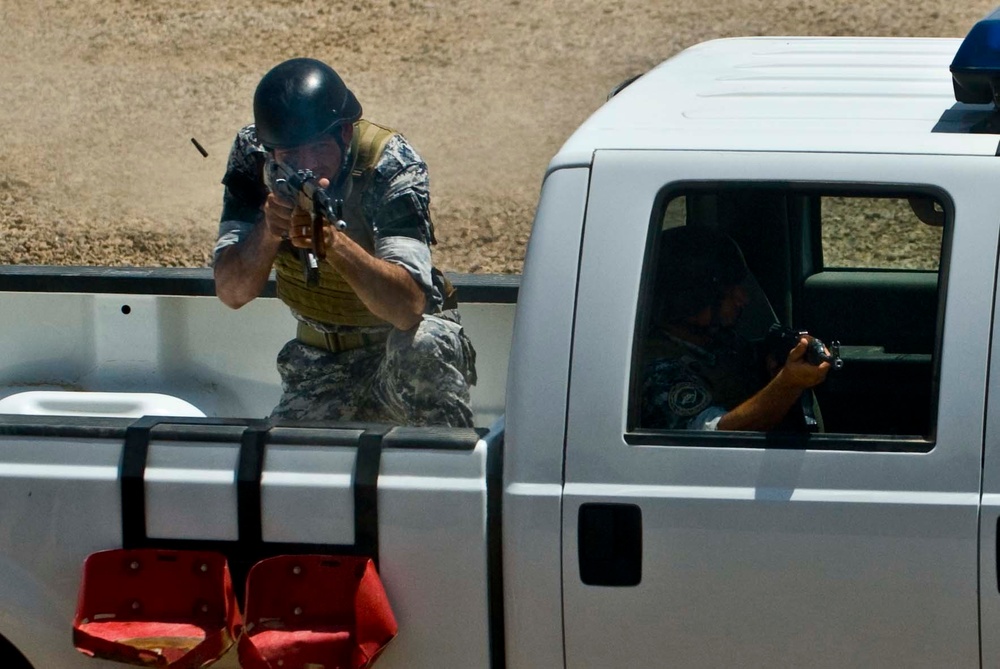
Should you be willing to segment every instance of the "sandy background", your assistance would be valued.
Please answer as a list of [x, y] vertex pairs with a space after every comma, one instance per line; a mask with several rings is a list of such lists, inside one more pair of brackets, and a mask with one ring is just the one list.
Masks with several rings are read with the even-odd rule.
[[[0, 0], [0, 264], [203, 266], [208, 262], [221, 206], [221, 178], [235, 130], [252, 119], [251, 98], [258, 79], [274, 64], [294, 56], [313, 56], [333, 64], [362, 101], [367, 117], [404, 132], [431, 167], [434, 218], [440, 242], [434, 254], [440, 268], [461, 272], [519, 272], [545, 164], [574, 128], [603, 102], [609, 90], [626, 77], [644, 71], [687, 46], [715, 37], [746, 35], [859, 35], [960, 36], [996, 6], [996, 0], [974, 0], [958, 4], [939, 0], [845, 2], [736, 0], [719, 4], [682, 0], [346, 0], [342, 2], [201, 0]], [[204, 159], [189, 141], [195, 136], [210, 153]]]

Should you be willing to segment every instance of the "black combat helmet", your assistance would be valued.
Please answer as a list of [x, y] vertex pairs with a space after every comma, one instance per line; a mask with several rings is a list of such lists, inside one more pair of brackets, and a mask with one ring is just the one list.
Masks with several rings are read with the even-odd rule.
[[661, 237], [660, 250], [656, 281], [653, 291], [657, 312], [655, 316], [662, 324], [678, 322], [695, 315], [706, 307], [715, 307], [720, 303], [729, 289], [742, 283], [749, 273], [743, 254], [733, 239], [723, 233], [711, 229], [684, 227], [665, 230]]
[[254, 115], [258, 139], [267, 149], [295, 147], [317, 139], [341, 123], [352, 123], [361, 117], [362, 108], [357, 99], [334, 70], [323, 62], [308, 58], [296, 58], [284, 62], [271, 69], [260, 81], [254, 94]]

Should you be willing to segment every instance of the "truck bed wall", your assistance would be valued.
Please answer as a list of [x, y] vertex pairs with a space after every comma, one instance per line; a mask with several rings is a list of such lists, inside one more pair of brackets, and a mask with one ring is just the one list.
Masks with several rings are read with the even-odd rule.
[[[280, 382], [275, 366], [276, 353], [294, 335], [295, 323], [287, 308], [273, 297], [273, 282], [262, 297], [238, 310], [228, 309], [215, 297], [210, 270], [0, 267], [0, 313], [4, 314], [4, 335], [0, 343], [0, 399], [21, 391], [38, 389], [161, 393], [185, 400], [211, 417], [261, 417], [267, 415], [281, 396]], [[518, 277], [451, 275], [459, 290], [463, 323], [476, 348], [479, 382], [471, 391], [477, 425], [488, 426], [502, 413]]]

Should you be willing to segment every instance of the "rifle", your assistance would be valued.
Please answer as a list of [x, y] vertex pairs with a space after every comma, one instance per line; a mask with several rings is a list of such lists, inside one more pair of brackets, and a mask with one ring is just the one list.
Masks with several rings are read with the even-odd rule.
[[[797, 345], [802, 337], [807, 336], [807, 332], [796, 331], [778, 324], [773, 324], [769, 330], [763, 341], [764, 350], [766, 354], [772, 356], [779, 367], [783, 366], [790, 351]], [[826, 354], [826, 347], [820, 339], [813, 338], [806, 349], [805, 360], [809, 363], [817, 366], [824, 362], [830, 362], [832, 372], [843, 368], [844, 362], [840, 356], [840, 341], [834, 341], [830, 348], [830, 354]]]
[[317, 286], [319, 281], [319, 260], [325, 259], [326, 255], [323, 233], [324, 220], [341, 231], [347, 229], [347, 223], [342, 219], [343, 200], [333, 198], [320, 186], [317, 178], [311, 170], [295, 170], [280, 161], [271, 161], [273, 190], [278, 195], [297, 204], [301, 208], [311, 212], [312, 216], [312, 248], [298, 250], [304, 278], [308, 286]]

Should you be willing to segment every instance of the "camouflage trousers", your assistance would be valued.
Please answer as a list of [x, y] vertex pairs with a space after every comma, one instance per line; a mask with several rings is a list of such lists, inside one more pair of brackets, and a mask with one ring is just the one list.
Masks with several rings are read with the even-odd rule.
[[289, 341], [278, 354], [277, 365], [282, 381], [283, 396], [271, 416], [277, 420], [374, 422], [404, 425], [430, 425], [471, 427], [473, 423], [469, 387], [475, 384], [475, 352], [455, 313], [454, 320], [436, 315], [425, 315], [419, 325], [407, 331], [393, 330], [386, 342], [337, 353], [307, 345], [296, 339]]

